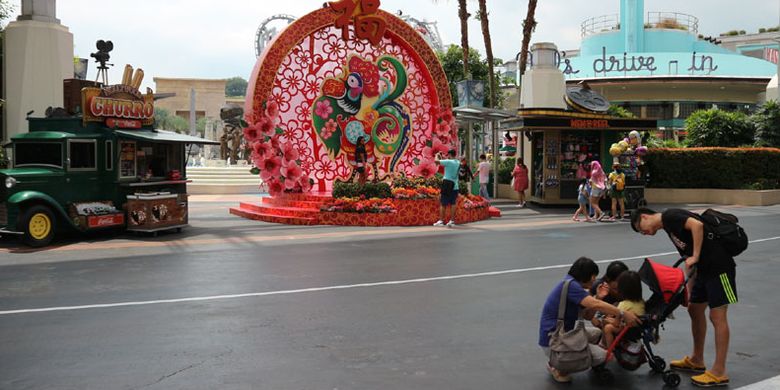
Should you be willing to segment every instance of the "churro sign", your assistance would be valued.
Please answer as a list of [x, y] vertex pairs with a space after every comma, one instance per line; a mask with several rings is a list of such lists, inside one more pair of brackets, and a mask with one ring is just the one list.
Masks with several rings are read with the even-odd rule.
[[100, 88], [83, 88], [82, 93], [83, 122], [105, 122], [108, 127], [115, 128], [138, 128], [154, 124], [154, 116], [153, 93], [148, 87], [146, 94], [141, 94], [139, 88], [143, 78], [143, 69], [138, 69], [133, 72], [131, 65], [126, 65], [121, 84], [108, 86]]

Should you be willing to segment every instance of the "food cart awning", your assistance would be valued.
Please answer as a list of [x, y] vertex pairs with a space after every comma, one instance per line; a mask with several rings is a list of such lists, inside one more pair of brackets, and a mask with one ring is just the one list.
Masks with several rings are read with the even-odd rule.
[[137, 140], [151, 142], [175, 143], [194, 144], [210, 144], [219, 145], [219, 142], [207, 139], [163, 130], [115, 130], [116, 134], [121, 137]]
[[456, 120], [459, 122], [485, 122], [510, 118], [514, 116], [514, 113], [504, 110], [473, 106], [459, 106], [452, 109], [456, 116]]
[[650, 119], [636, 119], [618, 118], [607, 116], [587, 115], [574, 113], [564, 116], [557, 112], [551, 112], [558, 115], [536, 115], [530, 116], [520, 115], [516, 117], [500, 121], [498, 130], [505, 131], [542, 130], [549, 129], [580, 130], [616, 130], [620, 131], [635, 130], [657, 130], [657, 121]]

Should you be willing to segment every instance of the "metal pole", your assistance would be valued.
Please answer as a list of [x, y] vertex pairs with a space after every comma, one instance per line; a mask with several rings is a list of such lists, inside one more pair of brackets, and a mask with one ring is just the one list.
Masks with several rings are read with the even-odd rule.
[[490, 120], [489, 125], [492, 136], [492, 144], [493, 166], [493, 174], [494, 178], [493, 183], [493, 197], [495, 200], [498, 196], [497, 190], [498, 188], [498, 170], [500, 159], [500, 155], [498, 149], [498, 129], [494, 122]]
[[196, 124], [195, 101], [196, 103], [195, 89], [191, 87], [190, 100], [190, 111], [189, 115], [190, 123], [190, 135], [196, 135]]

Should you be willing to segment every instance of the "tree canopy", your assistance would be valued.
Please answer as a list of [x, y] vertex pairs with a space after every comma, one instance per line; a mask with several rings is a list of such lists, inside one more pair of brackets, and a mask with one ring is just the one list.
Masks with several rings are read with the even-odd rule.
[[225, 88], [225, 95], [230, 97], [245, 96], [248, 84], [247, 80], [240, 77], [232, 77], [227, 80]]
[[[450, 45], [445, 52], [438, 52], [439, 58], [449, 82], [450, 91], [453, 98], [453, 104], [457, 105], [457, 93], [455, 83], [467, 79], [463, 71], [463, 51], [461, 47], [456, 45]], [[469, 71], [472, 80], [477, 80], [484, 81], [487, 88], [489, 81], [489, 73], [487, 61], [481, 58], [479, 52], [474, 49], [469, 49]], [[495, 106], [500, 107], [503, 103], [503, 94], [498, 94]], [[494, 59], [494, 65], [499, 66], [503, 64], [502, 59]], [[489, 101], [485, 98], [484, 106], [489, 106]], [[495, 83], [497, 84], [500, 77], [496, 77]], [[494, 86], [498, 91], [498, 85]]]

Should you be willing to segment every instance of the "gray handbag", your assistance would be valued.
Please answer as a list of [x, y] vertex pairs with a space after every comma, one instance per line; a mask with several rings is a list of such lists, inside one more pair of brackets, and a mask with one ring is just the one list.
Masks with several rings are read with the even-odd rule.
[[592, 364], [592, 360], [589, 347], [588, 335], [581, 317], [577, 321], [574, 328], [567, 332], [564, 328], [564, 318], [566, 306], [566, 301], [570, 280], [566, 280], [563, 285], [559, 304], [558, 317], [556, 327], [551, 333], [549, 346], [550, 350], [549, 365], [554, 368], [563, 373], [571, 373], [584, 371], [590, 368]]

